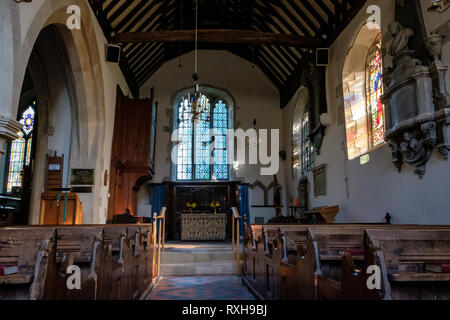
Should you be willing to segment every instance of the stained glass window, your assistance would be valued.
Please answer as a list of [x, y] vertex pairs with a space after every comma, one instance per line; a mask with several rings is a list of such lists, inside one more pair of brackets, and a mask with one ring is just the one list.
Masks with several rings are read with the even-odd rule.
[[189, 99], [185, 99], [180, 102], [180, 105], [178, 111], [178, 138], [180, 142], [178, 146], [177, 173], [177, 180], [192, 180], [193, 176], [193, 167], [192, 169], [193, 161], [192, 155], [193, 139], [192, 140], [193, 132], [193, 124], [189, 115], [188, 100]]
[[314, 149], [309, 136], [310, 134], [309, 115], [306, 111], [303, 116], [302, 123], [302, 152], [301, 156], [302, 160], [302, 171], [304, 175], [309, 172], [313, 169], [314, 165]]
[[369, 50], [366, 66], [366, 94], [369, 129], [369, 136], [370, 144], [372, 148], [384, 143], [385, 133], [384, 107], [381, 101], [381, 97], [383, 93], [382, 59], [381, 48], [381, 37], [379, 36], [373, 45]]
[[32, 141], [33, 137], [32, 133], [35, 126], [35, 109], [36, 102], [34, 101], [26, 110], [22, 115], [22, 119], [19, 122], [23, 125], [22, 130], [17, 133], [18, 138], [12, 141], [9, 162], [7, 186], [7, 192], [12, 192], [14, 188], [20, 188], [22, 185], [22, 173], [25, 166], [30, 166], [31, 162]]
[[213, 163], [213, 177], [218, 180], [224, 180], [228, 179], [227, 149], [227, 141], [226, 137], [228, 126], [228, 110], [225, 104], [221, 99], [216, 104], [213, 113], [213, 121], [212, 125], [214, 138]]
[[303, 121], [301, 106], [296, 105], [294, 109], [293, 115], [292, 134], [293, 132], [292, 149], [292, 167], [293, 179], [295, 180], [300, 177], [302, 171], [301, 167], [302, 135], [302, 119]]
[[209, 113], [211, 108], [209, 103], [209, 99], [203, 95], [201, 99], [207, 100], [207, 111], [201, 114], [198, 122], [194, 123], [194, 132], [195, 145], [194, 152], [195, 180], [210, 180], [211, 176], [210, 171], [210, 145], [211, 141], [210, 128], [210, 123], [206, 120], [210, 117]]
[[351, 160], [361, 156], [384, 144], [385, 140], [385, 111], [381, 99], [383, 92], [383, 70], [382, 47], [382, 34], [375, 35], [373, 45], [367, 45], [367, 49], [362, 57], [360, 47], [366, 45], [366, 38], [369, 34], [358, 35], [357, 44], [349, 51], [344, 65], [343, 80], [344, 108], [345, 114], [347, 153], [348, 159]]
[[200, 116], [197, 122], [192, 121], [188, 99], [183, 98], [179, 105], [177, 112], [178, 136], [178, 144], [176, 172], [176, 176], [178, 181], [193, 180], [203, 181], [218, 180], [229, 180], [229, 171], [226, 134], [228, 127], [228, 109], [226, 103], [221, 99], [216, 99], [217, 102], [211, 107], [210, 99], [205, 94], [200, 98], [205, 100], [207, 107], [207, 111]]

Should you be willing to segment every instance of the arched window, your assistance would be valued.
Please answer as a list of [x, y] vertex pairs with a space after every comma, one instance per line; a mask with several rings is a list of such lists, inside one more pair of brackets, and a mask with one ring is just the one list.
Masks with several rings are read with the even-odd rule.
[[9, 193], [14, 191], [14, 189], [22, 187], [22, 178], [24, 166], [31, 166], [31, 157], [33, 137], [33, 131], [35, 127], [35, 113], [36, 101], [33, 101], [31, 105], [22, 113], [22, 118], [19, 122], [23, 125], [22, 129], [18, 133], [18, 138], [11, 142], [9, 161], [7, 184], [7, 192]]
[[310, 129], [309, 114], [306, 110], [303, 115], [302, 122], [302, 152], [301, 156], [302, 160], [302, 173], [305, 174], [309, 172], [313, 169], [314, 165], [314, 148], [311, 142], [310, 137]]
[[293, 137], [292, 156], [293, 178], [297, 179], [311, 171], [314, 167], [314, 148], [310, 138], [310, 126], [308, 109], [309, 97], [309, 90], [302, 86], [299, 93], [293, 112]]
[[369, 51], [366, 62], [366, 100], [367, 110], [369, 117], [368, 126], [369, 124], [369, 140], [371, 148], [374, 148], [383, 143], [384, 143], [385, 132], [384, 111], [384, 107], [381, 101], [381, 97], [383, 93], [382, 59], [381, 46], [381, 33], [375, 41]]
[[358, 34], [352, 47], [349, 51], [346, 58], [343, 71], [343, 84], [345, 117], [348, 159], [351, 160], [371, 151], [385, 143], [385, 116], [384, 107], [381, 101], [383, 90], [382, 39], [382, 35], [379, 29], [370, 29], [365, 26], [363, 26]]
[[188, 98], [181, 98], [179, 102], [176, 114], [178, 133], [178, 140], [176, 172], [176, 180], [181, 181], [217, 181], [229, 179], [229, 170], [227, 146], [227, 131], [229, 127], [229, 108], [225, 100], [220, 97], [201, 95], [203, 100], [207, 107], [205, 112], [200, 115], [198, 122], [193, 122]]

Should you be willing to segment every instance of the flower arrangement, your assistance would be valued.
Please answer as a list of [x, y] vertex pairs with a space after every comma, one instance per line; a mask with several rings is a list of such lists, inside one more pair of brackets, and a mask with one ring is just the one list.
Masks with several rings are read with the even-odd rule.
[[214, 209], [214, 213], [216, 214], [217, 212], [217, 208], [220, 208], [220, 203], [217, 201], [213, 201], [212, 203], [211, 201], [210, 207]]
[[196, 207], [197, 209], [197, 203], [193, 202], [194, 203], [188, 202], [187, 201], [186, 206], [187, 208], [191, 210], [191, 213], [193, 213], [193, 211]]

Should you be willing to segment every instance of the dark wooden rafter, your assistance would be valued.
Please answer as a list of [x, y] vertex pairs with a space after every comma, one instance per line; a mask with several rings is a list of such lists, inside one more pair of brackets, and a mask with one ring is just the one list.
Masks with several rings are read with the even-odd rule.
[[[367, 0], [199, 0], [199, 48], [229, 51], [258, 66], [280, 90], [281, 107], [287, 104], [300, 85], [302, 66], [314, 60], [314, 48], [331, 46], [341, 32], [363, 7]], [[195, 11], [195, 0], [113, 0], [109, 1], [89, 0], [108, 41], [122, 44], [123, 50], [121, 68], [133, 94], [158, 70], [163, 63], [193, 50]]]
[[[88, 0], [97, 18], [101, 28], [108, 42], [110, 42], [112, 30], [112, 28], [107, 19], [107, 12], [103, 10], [103, 1], [99, 0]], [[121, 59], [119, 66], [123, 74], [132, 95], [137, 98], [139, 97], [139, 86], [136, 80], [133, 72], [132, 72], [126, 59]]]
[[[198, 42], [221, 43], [242, 43], [253, 44], [276, 45], [282, 45], [306, 48], [315, 48], [325, 43], [319, 39], [293, 35], [283, 34], [267, 33], [245, 30], [219, 29], [210, 29], [208, 30], [198, 30]], [[195, 42], [195, 30], [164, 30], [162, 31], [138, 32], [124, 33], [116, 34], [112, 39], [112, 43], [132, 43], [155, 42]]]

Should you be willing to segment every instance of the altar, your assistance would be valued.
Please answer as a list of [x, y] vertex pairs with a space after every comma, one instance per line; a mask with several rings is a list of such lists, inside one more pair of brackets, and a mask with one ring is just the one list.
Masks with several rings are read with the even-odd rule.
[[227, 216], [226, 214], [181, 214], [181, 241], [224, 241], [226, 238]]
[[[166, 228], [168, 240], [181, 241], [222, 241], [231, 239], [231, 207], [238, 207], [238, 187], [241, 183], [237, 181], [227, 182], [223, 181], [221, 182], [164, 182], [167, 211], [166, 213], [167, 221]], [[212, 202], [219, 203], [219, 207], [215, 208], [210, 207]], [[188, 203], [195, 203], [196, 207], [192, 208], [188, 207]], [[218, 214], [213, 214], [215, 210]], [[217, 230], [213, 232], [210, 230]]]

